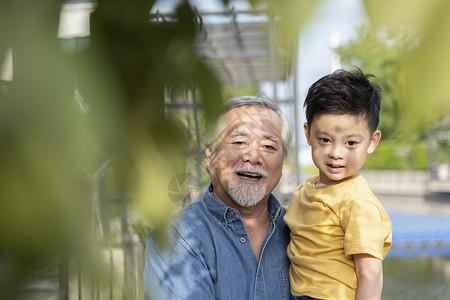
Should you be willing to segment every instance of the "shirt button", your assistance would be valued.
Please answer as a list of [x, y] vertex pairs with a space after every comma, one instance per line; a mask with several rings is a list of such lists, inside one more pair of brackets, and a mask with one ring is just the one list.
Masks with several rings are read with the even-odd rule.
[[230, 217], [234, 216], [234, 212], [232, 211], [230, 211], [229, 214]]
[[224, 222], [221, 223], [223, 224], [221, 225], [226, 226], [226, 223]]
[[261, 272], [258, 272], [258, 277], [261, 278]]
[[241, 237], [240, 240], [241, 243], [243, 243], [247, 240], [243, 237]]

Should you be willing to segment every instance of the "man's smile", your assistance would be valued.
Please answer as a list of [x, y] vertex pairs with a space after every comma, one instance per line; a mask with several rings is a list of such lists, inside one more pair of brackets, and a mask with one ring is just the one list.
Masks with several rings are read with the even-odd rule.
[[232, 171], [242, 179], [259, 180], [266, 177], [267, 173], [263, 168], [259, 166], [255, 166], [243, 165], [244, 166], [234, 167]]
[[252, 179], [261, 179], [262, 177], [262, 175], [256, 173], [242, 172], [236, 172], [237, 175], [241, 177]]

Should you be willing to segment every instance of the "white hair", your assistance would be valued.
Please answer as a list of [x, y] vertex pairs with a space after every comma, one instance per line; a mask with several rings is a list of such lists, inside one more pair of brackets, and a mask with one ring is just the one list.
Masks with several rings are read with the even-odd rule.
[[216, 143], [221, 134], [226, 130], [226, 126], [224, 118], [225, 113], [232, 109], [236, 107], [243, 106], [255, 106], [264, 107], [269, 109], [275, 112], [280, 118], [282, 122], [282, 126], [281, 130], [283, 154], [284, 160], [288, 155], [291, 147], [292, 129], [291, 125], [289, 121], [286, 116], [282, 112], [272, 101], [262, 98], [255, 96], [238, 96], [229, 99], [224, 103], [225, 108], [223, 113], [220, 117], [217, 123], [215, 130], [211, 134], [206, 136], [205, 141], [206, 146], [210, 148], [213, 152]]

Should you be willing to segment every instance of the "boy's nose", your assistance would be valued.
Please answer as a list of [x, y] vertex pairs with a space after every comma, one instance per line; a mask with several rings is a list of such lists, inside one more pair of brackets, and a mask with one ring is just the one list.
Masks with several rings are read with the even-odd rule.
[[342, 147], [336, 146], [332, 148], [329, 154], [329, 157], [335, 159], [343, 159], [343, 152]]

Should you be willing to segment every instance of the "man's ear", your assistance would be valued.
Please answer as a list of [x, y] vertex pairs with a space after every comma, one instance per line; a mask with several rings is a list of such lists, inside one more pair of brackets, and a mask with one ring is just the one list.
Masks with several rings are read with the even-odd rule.
[[208, 169], [211, 161], [212, 151], [212, 150], [210, 146], [207, 146], [205, 149], [205, 158], [206, 166]]
[[305, 122], [303, 126], [305, 134], [305, 136], [307, 140], [308, 145], [310, 145], [311, 147], [310, 138], [310, 130], [309, 126], [307, 122]]
[[377, 130], [372, 134], [369, 145], [367, 152], [367, 154], [371, 154], [374, 151], [378, 144], [381, 138], [381, 131], [379, 130]]

